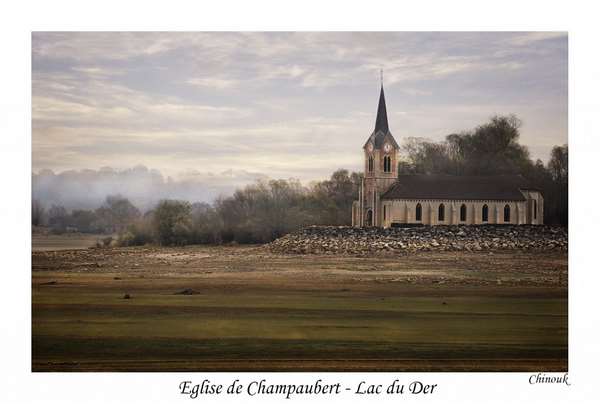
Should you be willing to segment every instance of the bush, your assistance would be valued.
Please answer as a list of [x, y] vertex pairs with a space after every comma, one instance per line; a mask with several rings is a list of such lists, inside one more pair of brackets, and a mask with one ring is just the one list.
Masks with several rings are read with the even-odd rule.
[[120, 234], [118, 240], [118, 245], [123, 246], [140, 246], [157, 242], [152, 227], [152, 221], [149, 214], [149, 216], [137, 220], [128, 226], [126, 231]]

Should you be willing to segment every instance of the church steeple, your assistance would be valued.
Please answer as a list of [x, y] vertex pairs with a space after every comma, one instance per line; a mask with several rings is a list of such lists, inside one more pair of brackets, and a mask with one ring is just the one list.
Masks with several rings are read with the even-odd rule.
[[388, 133], [389, 131], [386, 106], [384, 92], [383, 85], [382, 83], [380, 94], [378, 107], [376, 121], [375, 128], [374, 132], [382, 131], [384, 133]]
[[400, 148], [389, 129], [382, 76], [379, 101], [376, 119], [375, 128], [363, 146], [364, 158], [364, 175], [359, 194], [359, 201], [354, 207], [353, 225], [361, 226], [388, 226], [391, 220], [390, 213], [391, 206], [382, 201], [381, 196], [397, 180], [398, 164], [398, 152]]
[[[384, 148], [384, 140], [398, 151], [399, 147], [392, 135], [389, 128], [387, 114], [387, 110], [383, 86], [383, 82], [381, 85], [379, 101], [374, 131], [372, 133], [363, 147], [371, 150]], [[384, 151], [389, 152], [389, 149]]]

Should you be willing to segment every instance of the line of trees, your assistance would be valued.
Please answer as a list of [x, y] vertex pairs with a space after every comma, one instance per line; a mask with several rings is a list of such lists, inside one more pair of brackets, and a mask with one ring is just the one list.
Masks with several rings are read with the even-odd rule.
[[281, 180], [259, 181], [236, 191], [232, 196], [219, 198], [212, 204], [173, 200], [162, 200], [151, 210], [143, 214], [126, 198], [119, 196], [108, 196], [102, 206], [94, 210], [73, 210], [69, 214], [63, 206], [53, 206], [46, 211], [38, 200], [32, 202], [32, 225], [37, 226], [48, 226], [54, 234], [72, 231], [102, 234], [119, 234], [119, 244], [126, 246], [154, 243], [164, 245], [177, 245], [236, 242], [241, 243], [265, 243], [302, 227], [313, 224], [332, 225], [350, 225], [352, 204], [363, 176], [343, 169], [333, 173], [330, 179], [304, 186], [297, 180]]
[[141, 216], [139, 209], [132, 204], [128, 199], [118, 195], [107, 196], [103, 204], [98, 208], [94, 210], [75, 209], [69, 212], [62, 206], [52, 205], [47, 211], [42, 203], [35, 199], [32, 202], [32, 225], [48, 227], [51, 232], [58, 234], [73, 231], [84, 233], [103, 234], [112, 234], [122, 232], [132, 223]]
[[191, 204], [187, 201], [163, 200], [152, 210], [131, 224], [119, 239], [121, 245], [137, 245], [154, 242], [164, 245], [175, 245], [236, 242], [241, 243], [263, 243], [268, 242], [295, 230], [312, 224], [331, 225], [350, 225], [352, 204], [363, 176], [343, 170], [335, 171], [329, 180], [317, 182], [307, 187], [303, 186], [296, 180], [283, 180], [261, 181], [238, 190], [232, 196], [217, 199], [214, 204], [199, 203]]

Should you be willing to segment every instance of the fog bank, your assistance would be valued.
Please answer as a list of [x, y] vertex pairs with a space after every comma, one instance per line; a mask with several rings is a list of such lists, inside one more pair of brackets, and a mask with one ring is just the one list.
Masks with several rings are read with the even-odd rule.
[[119, 194], [127, 198], [142, 211], [150, 210], [160, 199], [179, 199], [194, 202], [212, 202], [216, 197], [231, 195], [235, 189], [260, 179], [267, 179], [267, 175], [240, 170], [230, 170], [218, 173], [191, 171], [182, 173], [175, 178], [164, 177], [160, 171], [142, 166], [137, 166], [130, 169], [118, 170], [108, 167], [104, 167], [98, 170], [88, 169], [76, 171], [72, 170], [55, 173], [50, 170], [43, 170], [32, 174], [32, 198], [40, 201], [44, 206], [63, 205], [67, 210], [78, 209], [94, 209], [101, 205], [107, 195]]

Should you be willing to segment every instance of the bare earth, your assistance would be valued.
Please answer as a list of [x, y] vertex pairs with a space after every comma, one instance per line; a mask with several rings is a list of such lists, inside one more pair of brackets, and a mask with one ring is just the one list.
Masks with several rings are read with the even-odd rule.
[[196, 246], [181, 248], [145, 247], [32, 252], [33, 371], [450, 371], [567, 371], [567, 254], [563, 252], [431, 252], [395, 256], [363, 258], [327, 255], [276, 255], [259, 246]]
[[103, 236], [84, 234], [76, 233], [78, 234], [62, 235], [32, 234], [32, 241], [33, 251], [52, 251], [76, 249], [86, 249], [95, 246], [97, 242], [100, 242]]

